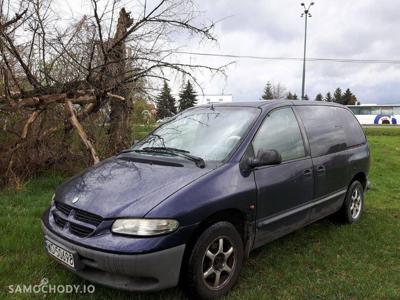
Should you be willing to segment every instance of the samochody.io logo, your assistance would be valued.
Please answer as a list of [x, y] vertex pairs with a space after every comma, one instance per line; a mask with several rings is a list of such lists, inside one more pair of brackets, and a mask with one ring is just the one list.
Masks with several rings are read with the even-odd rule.
[[56, 285], [54, 284], [50, 284], [48, 278], [42, 278], [39, 284], [24, 284], [8, 285], [8, 294], [24, 294], [28, 293], [39, 294], [91, 294], [95, 292], [95, 285], [70, 285], [72, 284], [64, 285], [60, 284]]

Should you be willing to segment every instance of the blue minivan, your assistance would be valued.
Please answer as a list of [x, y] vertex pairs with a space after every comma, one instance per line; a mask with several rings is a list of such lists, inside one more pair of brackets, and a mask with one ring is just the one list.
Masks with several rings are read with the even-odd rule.
[[364, 207], [363, 196], [369, 185], [368, 176], [370, 151], [362, 128], [350, 110], [340, 104], [283, 100], [204, 105], [186, 110], [160, 126], [133, 147], [90, 168], [70, 179], [57, 188], [51, 204], [42, 216], [42, 225], [47, 253], [79, 276], [97, 283], [120, 289], [143, 292], [175, 287], [180, 281], [191, 297], [207, 299], [220, 297], [228, 292], [237, 280], [244, 261], [252, 250], [326, 216], [335, 214], [345, 222], [352, 223], [360, 219]]

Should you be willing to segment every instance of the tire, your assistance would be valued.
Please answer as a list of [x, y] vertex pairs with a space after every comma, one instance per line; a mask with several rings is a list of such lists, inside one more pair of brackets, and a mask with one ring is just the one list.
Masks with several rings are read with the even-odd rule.
[[233, 287], [237, 280], [243, 264], [244, 252], [242, 238], [234, 226], [228, 222], [218, 222], [207, 228], [200, 236], [194, 245], [187, 262], [185, 281], [184, 279], [186, 292], [190, 299], [212, 299], [220, 297], [224, 295]]
[[340, 219], [345, 223], [349, 224], [353, 223], [357, 221], [361, 218], [363, 212], [364, 204], [364, 189], [362, 184], [358, 181], [351, 182], [351, 184], [347, 192], [345, 200], [342, 207], [339, 212]]

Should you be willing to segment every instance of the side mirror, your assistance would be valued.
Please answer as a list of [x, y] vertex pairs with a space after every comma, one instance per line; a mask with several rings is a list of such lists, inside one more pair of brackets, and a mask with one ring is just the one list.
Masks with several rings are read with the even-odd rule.
[[261, 166], [272, 165], [280, 164], [282, 162], [282, 158], [278, 151], [277, 151], [273, 149], [271, 150], [259, 150], [256, 157], [254, 158], [248, 158], [248, 163], [249, 167], [253, 168]]

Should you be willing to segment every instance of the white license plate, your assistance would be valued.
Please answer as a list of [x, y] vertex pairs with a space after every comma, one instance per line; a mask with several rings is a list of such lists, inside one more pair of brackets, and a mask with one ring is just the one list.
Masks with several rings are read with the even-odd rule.
[[74, 256], [73, 253], [72, 253], [57, 245], [48, 240], [45, 240], [45, 245], [48, 253], [56, 258], [63, 263], [70, 267], [75, 268]]

